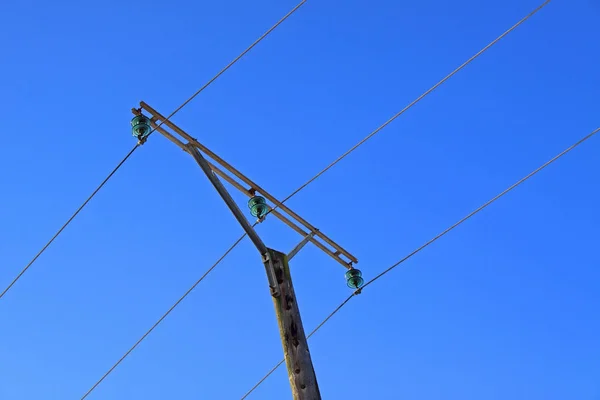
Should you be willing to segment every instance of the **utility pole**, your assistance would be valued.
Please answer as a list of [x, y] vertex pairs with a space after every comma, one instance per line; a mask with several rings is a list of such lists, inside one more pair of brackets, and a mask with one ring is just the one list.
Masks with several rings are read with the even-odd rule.
[[265, 267], [273, 269], [277, 281], [279, 296], [272, 296], [275, 307], [288, 375], [294, 400], [320, 400], [321, 397], [299, 310], [292, 282], [287, 256], [282, 253], [269, 249], [270, 260], [265, 263]]
[[[346, 276], [348, 286], [358, 289], [362, 284], [359, 271], [352, 266], [359, 261], [352, 255], [236, 169], [145, 103], [141, 101], [139, 109], [131, 109], [135, 116], [132, 121], [133, 133], [141, 143], [145, 142], [148, 134], [153, 128], [186, 152], [191, 155], [220, 195], [257, 249], [266, 270], [270, 291], [274, 304], [290, 383], [294, 400], [321, 400], [321, 397], [293, 285], [288, 262], [309, 242], [313, 243], [324, 252], [348, 269]], [[251, 214], [258, 218], [257, 223], [262, 222], [268, 214], [272, 214], [304, 237], [301, 241], [288, 255], [266, 246], [255, 230], [253, 225], [246, 218], [221, 181], [219, 177], [250, 197], [249, 205]], [[267, 205], [265, 198], [274, 204], [278, 211]], [[204, 155], [211, 158], [220, 168], [206, 159]], [[145, 116], [141, 111], [146, 111], [151, 117]], [[161, 121], [163, 126], [157, 126]]]

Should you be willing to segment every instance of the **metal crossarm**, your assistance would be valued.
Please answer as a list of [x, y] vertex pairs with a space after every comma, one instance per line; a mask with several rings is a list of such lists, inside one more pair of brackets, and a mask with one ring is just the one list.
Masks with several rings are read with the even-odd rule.
[[357, 258], [332, 240], [315, 227], [257, 184], [190, 135], [170, 121], [146, 103], [142, 101], [138, 110], [132, 109], [133, 114], [139, 115], [143, 109], [147, 114], [153, 128], [174, 143], [183, 150], [189, 153], [188, 143], [198, 149], [211, 160], [207, 160], [213, 172], [244, 194], [251, 197], [258, 193], [263, 196], [275, 206], [269, 212], [305, 238], [312, 232], [315, 234], [307, 239], [346, 268], [351, 268], [353, 263], [358, 263]]

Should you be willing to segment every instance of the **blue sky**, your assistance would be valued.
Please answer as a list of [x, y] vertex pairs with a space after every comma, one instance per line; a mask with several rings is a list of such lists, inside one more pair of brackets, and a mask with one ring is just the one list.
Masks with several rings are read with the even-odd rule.
[[[600, 399], [600, 304], [597, 241], [600, 194], [597, 183], [599, 140], [594, 138], [379, 281], [335, 316], [309, 343], [324, 399], [515, 400]], [[143, 100], [167, 115], [296, 4], [288, 1], [195, 2], [187, 0], [132, 2], [4, 1], [0, 6], [0, 79], [3, 128], [0, 164], [0, 284], [4, 288], [135, 143], [129, 132], [130, 109]], [[359, 258], [364, 277], [372, 277], [598, 126], [599, 2], [590, 0], [555, 1], [289, 202], [291, 207]], [[177, 115], [175, 122], [281, 199], [541, 3], [536, 1], [478, 2], [474, 0], [402, 2], [388, 0], [335, 2], [309, 0], [298, 12]], [[192, 159], [156, 134], [129, 161], [0, 303], [0, 400], [78, 399], [242, 233], [240, 228]], [[248, 240], [237, 248], [88, 399], [238, 399], [283, 356], [262, 264]], [[343, 279], [344, 269], [310, 245], [291, 264], [305, 327], [309, 331], [350, 293]], [[272, 217], [259, 231], [268, 245], [286, 252], [301, 238]], [[283, 367], [250, 398], [275, 400], [291, 398]]]

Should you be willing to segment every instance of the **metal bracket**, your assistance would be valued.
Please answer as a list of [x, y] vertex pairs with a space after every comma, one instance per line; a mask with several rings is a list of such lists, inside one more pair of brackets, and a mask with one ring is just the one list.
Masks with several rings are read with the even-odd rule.
[[311, 232], [303, 238], [303, 239], [295, 248], [291, 250], [287, 256], [288, 257], [288, 261], [292, 259], [311, 239], [316, 233], [316, 229], [315, 231]]
[[272, 297], [279, 297], [281, 293], [278, 280], [277, 279], [273, 262], [270, 251], [263, 254], [262, 259], [265, 266]]

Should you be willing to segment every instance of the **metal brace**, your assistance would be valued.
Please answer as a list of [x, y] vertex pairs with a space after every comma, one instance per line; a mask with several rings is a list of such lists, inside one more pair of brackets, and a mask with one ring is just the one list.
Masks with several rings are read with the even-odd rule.
[[278, 280], [277, 280], [275, 271], [273, 261], [270, 255], [270, 251], [263, 254], [262, 259], [266, 269], [268, 280], [269, 286], [271, 290], [271, 295], [274, 297], [279, 297], [281, 293]]
[[303, 238], [303, 239], [295, 248], [291, 250], [289, 254], [287, 255], [288, 261], [292, 259], [310, 240], [315, 235], [318, 230], [316, 230], [311, 232]]

